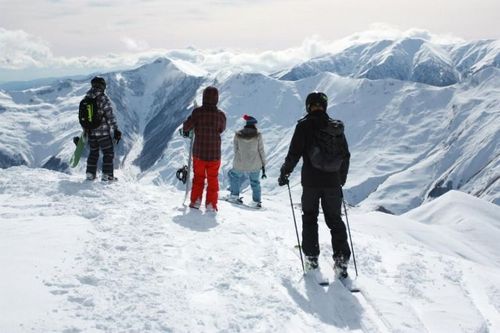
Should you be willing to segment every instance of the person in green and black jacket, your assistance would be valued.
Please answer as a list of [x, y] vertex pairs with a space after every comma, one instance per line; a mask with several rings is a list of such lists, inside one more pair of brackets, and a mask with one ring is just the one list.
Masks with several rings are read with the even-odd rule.
[[[100, 148], [103, 154], [102, 173], [102, 181], [108, 181], [117, 180], [114, 176], [114, 168], [113, 163], [114, 157], [114, 153], [113, 139], [115, 140], [117, 144], [121, 138], [122, 133], [118, 129], [117, 123], [109, 97], [105, 94], [106, 84], [104, 78], [98, 76], [91, 79], [91, 88], [85, 95], [95, 99], [98, 107], [98, 112], [102, 114], [101, 124], [95, 129], [90, 130], [88, 134], [88, 140], [90, 148], [90, 152], [87, 161], [86, 176], [87, 180], [92, 180], [96, 178], [97, 166], [99, 155]], [[112, 140], [111, 129], [113, 130], [113, 138]]]

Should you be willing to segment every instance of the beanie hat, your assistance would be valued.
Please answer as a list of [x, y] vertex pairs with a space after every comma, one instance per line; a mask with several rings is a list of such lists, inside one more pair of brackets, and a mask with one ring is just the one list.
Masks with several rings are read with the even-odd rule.
[[202, 104], [205, 105], [209, 105], [216, 106], [218, 102], [219, 96], [217, 88], [213, 87], [214, 86], [210, 86], [206, 88], [205, 88], [203, 92]]
[[100, 89], [104, 91], [106, 88], [106, 84], [105, 79], [99, 76], [95, 76], [91, 81], [91, 86], [94, 88]]
[[243, 118], [246, 122], [247, 127], [249, 125], [255, 125], [257, 122], [257, 120], [253, 117], [245, 114], [243, 117]]
[[328, 103], [328, 99], [327, 95], [322, 92], [320, 92], [314, 91], [307, 96], [306, 101], [306, 108], [307, 112], [310, 112], [311, 105], [315, 104], [319, 104], [323, 108], [323, 112], [327, 110]]

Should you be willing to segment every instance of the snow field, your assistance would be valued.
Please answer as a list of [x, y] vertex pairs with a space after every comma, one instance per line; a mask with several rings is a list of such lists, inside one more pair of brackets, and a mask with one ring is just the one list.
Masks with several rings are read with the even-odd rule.
[[[497, 206], [454, 191], [433, 202], [429, 215], [420, 214], [426, 223], [408, 217], [348, 210], [360, 277], [357, 282], [363, 293], [353, 295], [335, 281], [326, 289], [302, 274], [287, 191], [283, 188], [272, 196], [263, 195], [264, 211], [246, 210], [221, 201], [219, 214], [192, 211], [181, 206], [183, 192], [169, 186], [144, 185], [127, 179], [118, 172], [119, 181], [112, 184], [84, 181], [83, 176], [69, 175], [41, 169], [14, 167], [0, 173], [0, 266], [3, 272], [0, 276], [0, 331], [15, 332], [374, 332], [493, 332], [500, 329], [500, 269], [495, 257], [500, 245], [487, 243], [474, 249], [465, 231], [447, 232], [452, 224], [440, 213], [451, 203], [469, 198], [470, 206], [461, 214], [465, 216], [492, 216], [482, 222], [493, 227], [500, 214]], [[320, 217], [321, 266], [325, 274], [331, 272], [331, 248], [326, 227]], [[300, 187], [292, 187], [294, 203], [300, 201]], [[296, 208], [296, 214], [300, 229], [300, 210]], [[354, 277], [352, 264], [349, 273]]]

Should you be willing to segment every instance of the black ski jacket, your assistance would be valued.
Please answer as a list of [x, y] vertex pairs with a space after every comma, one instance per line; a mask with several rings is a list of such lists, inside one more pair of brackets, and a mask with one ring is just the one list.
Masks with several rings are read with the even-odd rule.
[[290, 174], [302, 156], [303, 162], [301, 176], [301, 180], [302, 186], [309, 187], [326, 188], [339, 187], [345, 184], [349, 167], [350, 155], [346, 138], [342, 133], [342, 143], [347, 154], [346, 158], [343, 161], [339, 172], [325, 172], [313, 167], [307, 153], [312, 144], [313, 134], [319, 129], [326, 127], [330, 118], [326, 112], [320, 111], [315, 111], [307, 114], [304, 118], [299, 120], [296, 126], [285, 161], [281, 168], [281, 172], [285, 174]]

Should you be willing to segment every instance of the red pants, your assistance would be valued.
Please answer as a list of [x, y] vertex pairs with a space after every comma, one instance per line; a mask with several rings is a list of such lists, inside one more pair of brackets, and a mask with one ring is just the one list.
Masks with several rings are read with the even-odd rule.
[[205, 177], [207, 180], [207, 189], [205, 205], [212, 204], [213, 208], [217, 209], [218, 194], [219, 188], [218, 175], [221, 162], [220, 160], [212, 161], [206, 161], [193, 157], [193, 170], [194, 174], [191, 195], [191, 204], [202, 198], [205, 182]]

